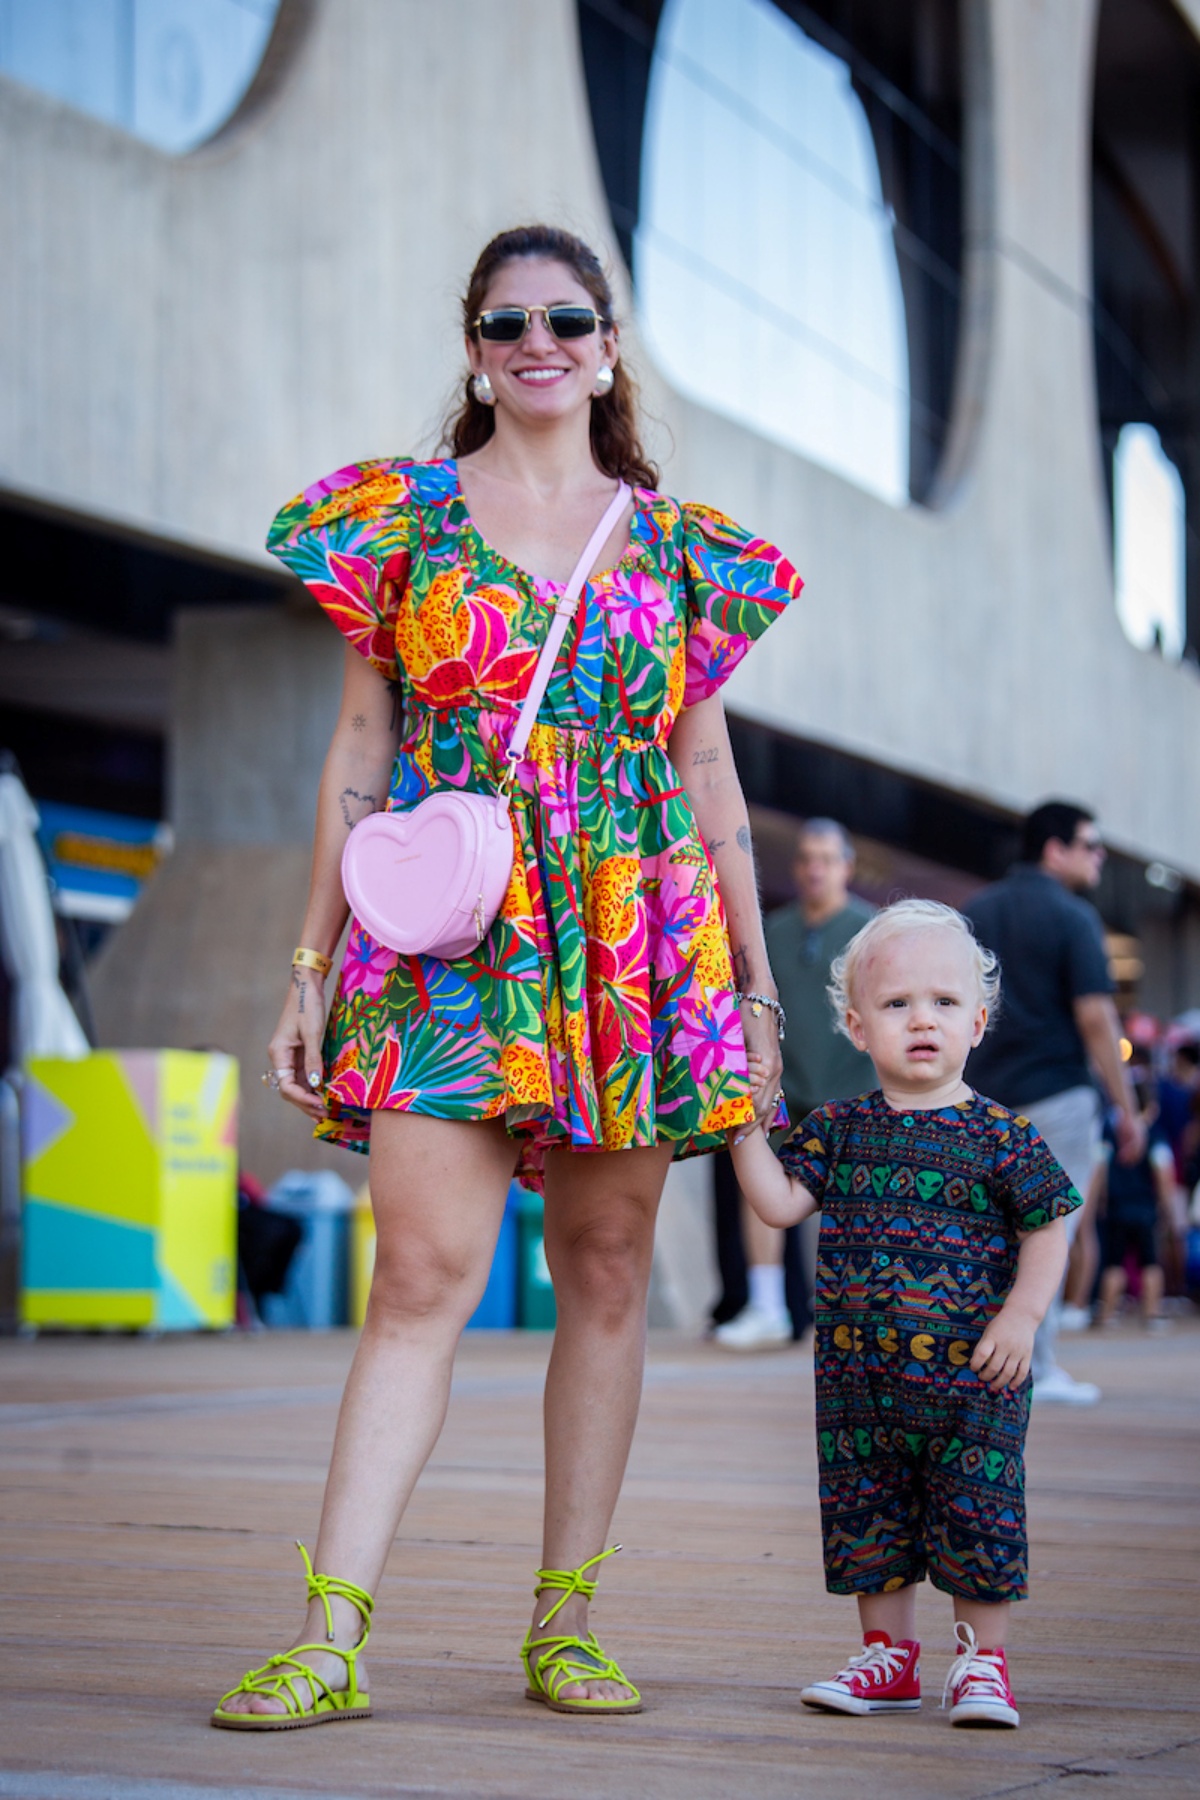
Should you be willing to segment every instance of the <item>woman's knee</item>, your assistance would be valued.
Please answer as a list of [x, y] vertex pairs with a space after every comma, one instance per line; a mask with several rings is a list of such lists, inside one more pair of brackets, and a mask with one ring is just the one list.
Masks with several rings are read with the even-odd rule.
[[556, 1231], [547, 1230], [547, 1256], [558, 1298], [619, 1323], [645, 1303], [653, 1250], [653, 1219], [635, 1213], [591, 1221]]
[[376, 1327], [393, 1327], [445, 1320], [448, 1324], [469, 1317], [477, 1300], [476, 1288], [481, 1286], [477, 1257], [467, 1249], [411, 1240], [392, 1252], [378, 1249], [369, 1298], [369, 1322]]

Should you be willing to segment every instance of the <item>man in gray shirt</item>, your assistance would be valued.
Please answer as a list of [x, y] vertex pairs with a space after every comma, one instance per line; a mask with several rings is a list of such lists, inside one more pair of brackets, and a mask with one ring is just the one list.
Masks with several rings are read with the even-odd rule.
[[[836, 1030], [827, 994], [831, 963], [872, 914], [872, 908], [847, 890], [854, 867], [854, 849], [843, 827], [829, 818], [808, 820], [799, 833], [793, 867], [797, 901], [774, 912], [766, 921], [766, 939], [771, 968], [787, 1018], [783, 1055], [783, 1089], [793, 1125], [826, 1100], [847, 1098], [874, 1088], [876, 1081], [871, 1061]], [[749, 1303], [735, 1317], [718, 1326], [713, 1336], [725, 1349], [763, 1350], [787, 1342], [807, 1318], [806, 1280], [799, 1253], [799, 1227], [785, 1233], [763, 1224], [748, 1207], [741, 1207], [741, 1234], [745, 1252]], [[785, 1269], [792, 1300], [791, 1317], [785, 1299]]]

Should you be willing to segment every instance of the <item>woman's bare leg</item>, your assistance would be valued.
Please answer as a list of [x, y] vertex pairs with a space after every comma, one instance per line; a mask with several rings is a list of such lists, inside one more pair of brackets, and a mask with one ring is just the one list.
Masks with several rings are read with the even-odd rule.
[[[380, 1111], [372, 1120], [371, 1191], [377, 1230], [377, 1254], [367, 1316], [342, 1400], [314, 1561], [315, 1569], [375, 1592], [408, 1497], [440, 1434], [448, 1401], [453, 1360], [459, 1338], [486, 1285], [517, 1150], [501, 1123], [469, 1124]], [[333, 1599], [335, 1641], [347, 1649], [359, 1640], [363, 1622], [348, 1601]], [[345, 1686], [345, 1667], [340, 1658], [312, 1654], [304, 1658], [332, 1688]], [[326, 1634], [323, 1607], [310, 1605], [298, 1643], [321, 1642]], [[282, 1712], [282, 1701], [243, 1694], [228, 1704], [227, 1711]], [[366, 1690], [365, 1668], [359, 1664], [358, 1683]]]
[[[558, 1321], [545, 1390], [546, 1489], [543, 1567], [574, 1569], [607, 1547], [607, 1536], [623, 1479], [641, 1398], [645, 1350], [646, 1310], [657, 1210], [670, 1158], [670, 1146], [605, 1153], [551, 1152], [546, 1165], [545, 1248], [556, 1292]], [[588, 1603], [576, 1594], [559, 1610], [549, 1631], [587, 1636]], [[611, 1681], [565, 1686], [562, 1698], [623, 1699], [629, 1690]], [[535, 1623], [559, 1595], [553, 1593], [534, 1607]]]

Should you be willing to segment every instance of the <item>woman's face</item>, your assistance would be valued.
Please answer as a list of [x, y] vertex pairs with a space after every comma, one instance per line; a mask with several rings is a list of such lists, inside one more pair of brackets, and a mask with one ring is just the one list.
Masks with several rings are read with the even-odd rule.
[[[616, 330], [598, 330], [585, 337], [560, 341], [549, 331], [543, 314], [534, 313], [524, 337], [514, 343], [502, 343], [467, 335], [467, 351], [473, 372], [488, 374], [498, 409], [529, 425], [556, 421], [589, 404], [601, 363], [615, 364], [617, 357]], [[595, 308], [594, 299], [566, 264], [543, 258], [520, 258], [501, 266], [488, 286], [480, 311], [512, 306], [529, 308], [562, 304]]]

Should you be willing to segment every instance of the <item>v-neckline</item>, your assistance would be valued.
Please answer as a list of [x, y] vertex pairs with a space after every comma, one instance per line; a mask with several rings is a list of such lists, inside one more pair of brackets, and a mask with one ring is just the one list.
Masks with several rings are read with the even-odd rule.
[[[457, 457], [448, 460], [453, 472], [455, 494], [462, 522], [481, 551], [488, 557], [531, 584], [536, 592], [561, 594], [568, 584], [536, 574], [502, 553], [483, 536], [470, 511], [462, 486]], [[585, 586], [596, 586], [619, 572], [629, 558], [639, 552], [637, 542], [641, 508], [640, 489], [630, 486], [632, 508], [628, 523], [628, 542], [615, 563], [588, 577]]]

